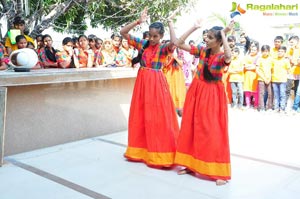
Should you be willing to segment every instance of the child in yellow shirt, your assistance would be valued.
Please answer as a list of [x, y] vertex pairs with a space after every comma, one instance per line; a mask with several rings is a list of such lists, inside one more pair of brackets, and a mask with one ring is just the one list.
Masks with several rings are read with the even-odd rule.
[[289, 59], [285, 58], [286, 48], [285, 46], [281, 46], [278, 51], [278, 56], [277, 58], [273, 60], [272, 68], [271, 72], [272, 76], [271, 81], [272, 81], [272, 85], [274, 96], [274, 107], [275, 111], [280, 112], [280, 111], [285, 112], [286, 110], [286, 87], [287, 83], [288, 73], [290, 69], [290, 64]]
[[[258, 109], [259, 111], [270, 110], [272, 109], [273, 104], [273, 100], [271, 81], [271, 77], [272, 59], [270, 55], [270, 46], [268, 45], [263, 45], [261, 48], [261, 56], [257, 61], [257, 67], [256, 72], [258, 76], [258, 87], [259, 97], [258, 104], [259, 102]], [[267, 97], [266, 101], [265, 97]]]
[[243, 92], [244, 72], [244, 67], [242, 61], [239, 57], [240, 51], [238, 47], [234, 47], [232, 51], [232, 59], [227, 72], [229, 73], [229, 80], [232, 92], [232, 105], [231, 103], [232, 108], [242, 108], [243, 104], [244, 96]]

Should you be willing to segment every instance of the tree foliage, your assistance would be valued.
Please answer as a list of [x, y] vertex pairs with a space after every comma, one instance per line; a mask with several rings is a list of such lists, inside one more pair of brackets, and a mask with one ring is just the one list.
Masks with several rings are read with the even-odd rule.
[[29, 34], [34, 38], [37, 34], [41, 34], [47, 28], [52, 27], [57, 31], [61, 32], [82, 34], [86, 30], [88, 26], [95, 27], [101, 26], [107, 29], [117, 30], [123, 25], [139, 18], [141, 11], [146, 7], [148, 8], [148, 12], [152, 21], [164, 21], [172, 11], [179, 7], [186, 7], [193, 1], [189, 0], [154, 0], [152, 1], [146, 0], [66, 0], [0, 0], [0, 9], [2, 14], [0, 16], [2, 18], [6, 17], [9, 28], [12, 26], [12, 21], [15, 16], [23, 16], [29, 29]]

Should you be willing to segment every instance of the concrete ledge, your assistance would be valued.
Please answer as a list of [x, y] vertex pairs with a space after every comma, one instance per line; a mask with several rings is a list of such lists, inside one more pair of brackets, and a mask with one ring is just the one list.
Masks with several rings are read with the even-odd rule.
[[125, 68], [113, 68], [111, 69], [56, 69], [38, 70], [26, 73], [6, 72], [0, 74], [0, 85], [7, 89], [7, 100], [3, 99], [6, 103], [6, 116], [4, 111], [1, 112], [5, 122], [0, 126], [5, 134], [3, 145], [4, 146], [4, 156], [10, 155], [65, 143], [120, 131], [127, 129], [129, 109], [133, 87], [134, 86], [137, 69]]
[[32, 70], [29, 72], [24, 72], [4, 71], [0, 72], [0, 86], [6, 87], [7, 86], [31, 85], [57, 83], [75, 82], [101, 80], [110, 79], [127, 78], [136, 77], [138, 69], [121, 67], [117, 68], [93, 68], [71, 69], [40, 69]]

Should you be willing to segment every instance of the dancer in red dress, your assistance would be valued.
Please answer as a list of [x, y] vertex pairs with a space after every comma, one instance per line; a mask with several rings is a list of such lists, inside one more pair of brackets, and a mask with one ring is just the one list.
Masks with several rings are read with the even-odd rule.
[[128, 40], [128, 43], [139, 50], [143, 48], [144, 52], [142, 56], [141, 65], [136, 79], [130, 108], [128, 134], [128, 145], [125, 156], [128, 160], [141, 161], [152, 167], [171, 167], [174, 163], [176, 148], [176, 141], [179, 131], [179, 127], [174, 106], [166, 79], [161, 69], [168, 54], [173, 53], [174, 45], [170, 43], [161, 45], [160, 41], [163, 37], [164, 33], [164, 28], [162, 23], [156, 22], [149, 26], [149, 40], [141, 39], [129, 34], [129, 31], [138, 25], [146, 21], [148, 17], [146, 8], [141, 14], [140, 19], [123, 27], [120, 32], [123, 37]]
[[[184, 43], [184, 40], [194, 31], [201, 27], [202, 20], [197, 21], [193, 27], [191, 28], [178, 39], [176, 38], [171, 19], [168, 20], [171, 34], [171, 40], [176, 46], [193, 54], [199, 56], [199, 62], [196, 74], [187, 93], [183, 111], [181, 127], [178, 141], [175, 163], [187, 167], [177, 173], [182, 174], [193, 172], [209, 178], [215, 181], [217, 185], [225, 184], [231, 177], [231, 170], [229, 144], [228, 131], [228, 117], [227, 100], [224, 86], [222, 80], [223, 69], [230, 64], [231, 58], [231, 51], [227, 43], [226, 33], [230, 31], [235, 23], [231, 22], [226, 28], [218, 27], [214, 27], [209, 30], [207, 38], [205, 39], [206, 47], [200, 46], [191, 46]], [[222, 44], [224, 52], [221, 50]]]

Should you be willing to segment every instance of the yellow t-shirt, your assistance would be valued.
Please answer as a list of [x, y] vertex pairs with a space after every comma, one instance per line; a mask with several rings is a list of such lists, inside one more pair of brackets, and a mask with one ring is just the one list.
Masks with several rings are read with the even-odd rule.
[[272, 82], [285, 82], [287, 81], [288, 71], [289, 71], [291, 67], [290, 68], [290, 63], [289, 59], [285, 58], [275, 58], [277, 59], [273, 59], [272, 70]]
[[[288, 51], [288, 55], [290, 59], [291, 63], [297, 63], [297, 61], [300, 57], [300, 48], [296, 48], [294, 49], [290, 48]], [[291, 74], [296, 75], [300, 75], [300, 67], [299, 65], [296, 65], [292, 66], [290, 73], [291, 71]]]
[[229, 75], [229, 82], [244, 82], [244, 77], [243, 64], [242, 60], [238, 58], [233, 58], [235, 59], [232, 59], [230, 64], [229, 67], [228, 71]]
[[274, 47], [270, 50], [270, 57], [275, 58], [279, 57], [278, 56], [278, 49]]
[[[8, 37], [6, 37], [5, 44], [5, 46], [11, 48], [12, 50], [13, 51], [18, 49], [17, 44], [11, 44], [10, 38]], [[24, 35], [27, 41], [28, 42], [32, 42], [34, 45], [34, 40], [30, 37], [28, 35]]]
[[271, 80], [271, 73], [272, 63], [273, 61], [271, 57], [269, 56], [267, 57], [262, 57], [258, 58], [257, 63], [257, 68], [258, 80], [263, 81], [267, 80], [267, 79]]
[[293, 69], [293, 74], [296, 75], [300, 75], [300, 64], [293, 66], [292, 71]]

